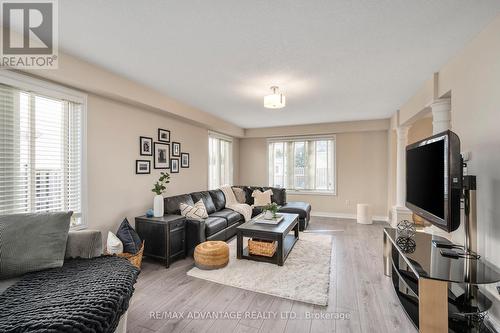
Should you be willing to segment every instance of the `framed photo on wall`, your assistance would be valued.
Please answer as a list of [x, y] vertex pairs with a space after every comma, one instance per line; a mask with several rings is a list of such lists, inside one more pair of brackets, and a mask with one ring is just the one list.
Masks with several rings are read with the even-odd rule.
[[152, 156], [153, 154], [153, 142], [152, 138], [148, 137], [145, 137], [141, 136], [140, 139], [140, 155], [143, 156]]
[[171, 173], [179, 173], [179, 159], [171, 159]]
[[170, 132], [169, 130], [161, 129], [159, 127], [158, 132], [158, 141], [163, 142], [169, 143], [170, 141]]
[[136, 160], [136, 174], [150, 174], [150, 161], [148, 160]]
[[154, 168], [157, 169], [169, 169], [170, 167], [170, 145], [168, 144], [158, 142], [154, 142]]
[[189, 159], [190, 159], [189, 153], [181, 153], [181, 168], [189, 168], [189, 163], [190, 163]]
[[178, 142], [172, 142], [172, 156], [179, 157], [180, 157], [181, 144]]

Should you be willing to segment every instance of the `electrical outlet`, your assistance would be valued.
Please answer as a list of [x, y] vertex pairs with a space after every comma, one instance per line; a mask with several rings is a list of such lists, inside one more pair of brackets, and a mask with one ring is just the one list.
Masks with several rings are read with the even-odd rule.
[[471, 158], [471, 153], [468, 151], [464, 152], [461, 152], [461, 155], [464, 162], [466, 162], [470, 160]]

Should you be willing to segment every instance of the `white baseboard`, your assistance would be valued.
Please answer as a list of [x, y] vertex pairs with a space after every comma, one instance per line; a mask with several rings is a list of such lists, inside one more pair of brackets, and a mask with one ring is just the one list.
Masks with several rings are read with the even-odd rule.
[[[357, 215], [356, 214], [344, 213], [324, 212], [311, 211], [311, 216], [322, 217], [329, 217], [336, 218], [351, 219], [355, 220], [357, 219]], [[387, 216], [373, 216], [372, 219], [375, 221], [389, 222], [389, 219]]]

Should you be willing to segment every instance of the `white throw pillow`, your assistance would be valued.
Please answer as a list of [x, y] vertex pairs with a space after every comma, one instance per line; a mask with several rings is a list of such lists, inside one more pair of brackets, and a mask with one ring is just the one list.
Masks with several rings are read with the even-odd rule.
[[107, 252], [111, 254], [116, 254], [123, 253], [123, 244], [119, 238], [113, 233], [109, 230], [107, 240], [107, 244], [106, 249], [107, 247]]
[[180, 209], [181, 215], [190, 218], [197, 219], [201, 219], [208, 218], [207, 210], [201, 198], [199, 201], [195, 203], [194, 207], [183, 203], [180, 204]]
[[271, 203], [271, 200], [272, 190], [267, 190], [264, 192], [259, 191], [261, 190], [254, 190], [253, 194], [252, 192], [252, 197], [254, 198], [254, 202], [253, 206], [256, 207], [265, 206]]

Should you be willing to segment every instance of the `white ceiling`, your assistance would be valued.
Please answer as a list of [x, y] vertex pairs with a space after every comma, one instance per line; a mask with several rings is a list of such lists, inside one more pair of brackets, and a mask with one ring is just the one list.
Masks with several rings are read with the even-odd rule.
[[[499, 0], [357, 0], [301, 0], [201, 0], [197, 1], [65, 0], [59, 1], [60, 49], [151, 87], [179, 100], [245, 128], [383, 118], [389, 117], [436, 71], [483, 29], [500, 11]], [[262, 99], [272, 85], [278, 85], [287, 97], [287, 107], [278, 111], [263, 108]]]

